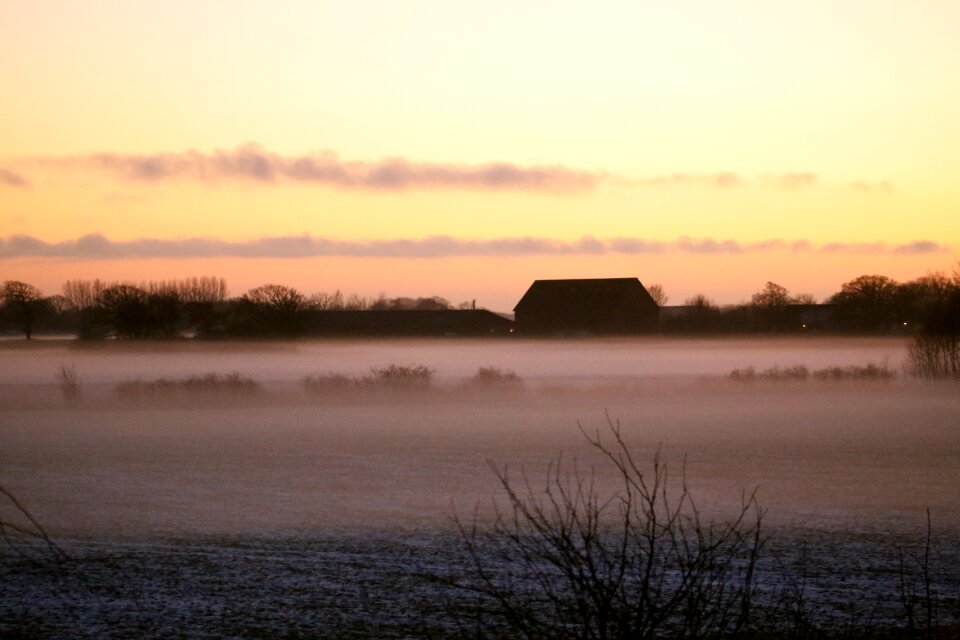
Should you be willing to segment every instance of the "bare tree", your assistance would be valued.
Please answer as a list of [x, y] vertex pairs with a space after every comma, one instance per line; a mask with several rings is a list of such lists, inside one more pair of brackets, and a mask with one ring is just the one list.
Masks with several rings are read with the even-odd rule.
[[778, 284], [768, 281], [763, 288], [752, 296], [751, 300], [751, 304], [758, 307], [772, 307], [785, 306], [791, 303], [791, 299], [788, 290], [784, 287]]
[[62, 287], [62, 294], [73, 307], [79, 311], [89, 309], [95, 306], [101, 292], [109, 286], [106, 282], [97, 279], [93, 280], [69, 280], [64, 283]]
[[185, 304], [211, 304], [220, 303], [226, 300], [228, 292], [227, 284], [224, 278], [209, 276], [185, 278], [176, 282], [176, 290], [181, 301]]
[[663, 286], [659, 284], [653, 284], [647, 287], [647, 291], [659, 307], [665, 306], [669, 298], [667, 295]]
[[569, 473], [558, 459], [550, 467], [545, 488], [539, 491], [524, 477], [519, 483], [503, 469], [493, 466], [506, 499], [506, 508], [498, 508], [492, 523], [484, 527], [476, 516], [471, 524], [457, 520], [473, 575], [454, 584], [478, 596], [481, 628], [498, 635], [506, 631], [530, 638], [594, 638], [729, 637], [745, 631], [751, 623], [754, 572], [763, 540], [761, 533], [762, 512], [753, 494], [743, 496], [742, 504], [729, 521], [721, 523], [705, 522], [681, 474], [680, 487], [668, 487], [667, 468], [657, 451], [649, 467], [641, 466], [622, 437], [620, 425], [608, 419], [610, 444], [598, 433], [583, 435], [614, 471], [619, 489], [612, 495], [601, 495], [596, 487], [594, 474], [581, 471], [575, 464]]
[[248, 291], [241, 299], [241, 303], [248, 307], [253, 313], [255, 326], [258, 332], [292, 335], [299, 333], [303, 325], [303, 312], [307, 310], [307, 298], [297, 289], [277, 284], [266, 284]]
[[776, 331], [783, 330], [788, 322], [787, 309], [793, 302], [788, 290], [781, 285], [768, 281], [762, 289], [752, 295], [751, 302], [754, 319], [759, 329], [770, 331]]
[[343, 295], [339, 289], [333, 293], [320, 292], [312, 295], [308, 300], [308, 305], [317, 310], [342, 310], [345, 305]]

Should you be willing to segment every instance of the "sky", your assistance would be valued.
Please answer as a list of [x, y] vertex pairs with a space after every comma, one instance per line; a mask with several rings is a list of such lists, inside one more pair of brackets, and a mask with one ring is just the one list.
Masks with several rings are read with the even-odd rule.
[[594, 2], [438, 1], [273, 2], [0, 1], [0, 280], [26, 280], [51, 295], [73, 278], [140, 280], [216, 275], [226, 278], [234, 295], [270, 281], [294, 286], [307, 293], [338, 290], [369, 296], [433, 296], [509, 312], [534, 278], [631, 277], [664, 286], [672, 305], [701, 292], [720, 303], [744, 301], [768, 281], [823, 299], [860, 274], [880, 273], [902, 280], [956, 267], [960, 248], [960, 2], [927, 0]]

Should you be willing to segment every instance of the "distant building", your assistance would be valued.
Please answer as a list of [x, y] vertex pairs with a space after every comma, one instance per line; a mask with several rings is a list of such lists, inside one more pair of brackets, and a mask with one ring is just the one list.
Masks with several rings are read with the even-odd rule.
[[599, 335], [648, 333], [658, 331], [659, 307], [637, 278], [612, 278], [604, 279], [538, 280], [533, 283], [514, 308], [517, 332], [524, 334], [586, 334]]
[[343, 336], [475, 336], [506, 335], [513, 332], [514, 322], [500, 315], [486, 310], [473, 309], [463, 310], [325, 310], [312, 312], [309, 331], [312, 335]]

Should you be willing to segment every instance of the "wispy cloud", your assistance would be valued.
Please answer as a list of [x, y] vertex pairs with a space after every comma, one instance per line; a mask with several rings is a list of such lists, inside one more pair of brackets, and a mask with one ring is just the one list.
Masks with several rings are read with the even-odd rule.
[[[811, 172], [789, 172], [750, 178], [732, 171], [666, 173], [637, 177], [552, 164], [526, 165], [503, 161], [474, 164], [417, 161], [400, 157], [368, 161], [343, 160], [333, 151], [284, 156], [255, 144], [245, 144], [232, 149], [220, 149], [208, 152], [193, 150], [170, 153], [132, 154], [105, 152], [68, 156], [49, 156], [22, 158], [22, 164], [57, 170], [86, 170], [102, 172], [122, 181], [141, 183], [157, 183], [173, 180], [189, 180], [202, 182], [243, 181], [262, 184], [299, 183], [342, 189], [394, 192], [417, 189], [424, 190], [454, 189], [495, 191], [500, 190], [564, 193], [590, 192], [606, 184], [638, 188], [674, 189], [693, 188], [726, 190], [756, 185], [787, 191], [797, 191], [820, 186], [820, 176]], [[893, 187], [886, 181], [854, 181], [841, 185], [862, 193], [887, 194]], [[8, 171], [9, 177], [21, 186], [26, 182], [22, 175]]]
[[799, 190], [811, 188], [817, 185], [818, 176], [811, 172], [793, 172], [771, 177], [770, 181], [779, 188], [789, 190]]
[[6, 168], [0, 167], [0, 186], [23, 188], [27, 187], [29, 184], [28, 180], [22, 175]]
[[893, 184], [889, 181], [885, 180], [877, 181], [861, 181], [859, 180], [846, 183], [842, 186], [851, 191], [858, 193], [871, 195], [876, 194], [889, 194], [893, 192]]
[[687, 253], [694, 254], [741, 254], [765, 251], [782, 251], [798, 253], [838, 253], [904, 255], [927, 254], [951, 251], [948, 246], [925, 240], [901, 244], [873, 243], [839, 243], [815, 244], [805, 240], [788, 241], [777, 239], [746, 243], [730, 240], [682, 237], [672, 241], [664, 241], [625, 237], [602, 239], [586, 236], [573, 241], [531, 236], [479, 240], [442, 236], [408, 239], [352, 241], [306, 235], [268, 236], [250, 240], [234, 241], [203, 237], [172, 239], [145, 238], [121, 241], [111, 240], [100, 234], [90, 234], [75, 239], [61, 242], [47, 242], [32, 236], [12, 235], [0, 239], [0, 259], [25, 258], [50, 258], [84, 260], [109, 260], [155, 258], [199, 258], [222, 257], [247, 258], [297, 258], [331, 256], [413, 258], [436, 258], [462, 256], [503, 256], [639, 254]]
[[409, 189], [465, 189], [549, 191], [564, 192], [592, 190], [605, 179], [604, 174], [554, 165], [522, 165], [506, 162], [467, 164], [418, 162], [402, 158], [388, 158], [374, 162], [344, 161], [332, 152], [286, 156], [249, 144], [230, 150], [217, 150], [207, 154], [193, 150], [180, 153], [134, 154], [98, 153], [80, 156], [44, 158], [40, 160], [43, 164], [85, 168], [108, 172], [123, 180], [150, 182], [177, 179], [205, 181], [240, 180], [267, 183], [284, 181], [331, 186], [336, 188], [393, 191]]
[[691, 173], [678, 172], [624, 180], [628, 184], [640, 187], [702, 187], [727, 188], [740, 186], [746, 182], [744, 178], [733, 172], [699, 173]]

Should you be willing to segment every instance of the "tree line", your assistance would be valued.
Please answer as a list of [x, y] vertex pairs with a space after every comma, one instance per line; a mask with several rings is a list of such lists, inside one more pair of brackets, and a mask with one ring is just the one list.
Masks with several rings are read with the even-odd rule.
[[430, 310], [475, 308], [475, 302], [463, 302], [457, 305], [439, 296], [414, 298], [406, 297], [389, 298], [383, 294], [375, 298], [344, 294], [340, 291], [318, 293], [308, 296], [295, 288], [278, 284], [264, 284], [236, 297], [229, 297], [225, 278], [207, 276], [172, 280], [140, 281], [70, 280], [64, 283], [60, 294], [46, 296], [35, 286], [20, 281], [6, 280], [0, 288], [0, 329], [21, 334], [30, 339], [37, 330], [52, 333], [71, 333], [85, 339], [113, 337], [126, 339], [169, 338], [184, 335], [204, 337], [235, 336], [297, 336], [307, 331], [316, 312], [344, 310]]
[[913, 280], [901, 283], [882, 275], [863, 275], [842, 284], [841, 289], [820, 304], [809, 294], [792, 295], [785, 287], [769, 281], [745, 303], [721, 307], [701, 293], [692, 297], [673, 313], [661, 313], [661, 330], [668, 333], [798, 333], [815, 331], [861, 333], [955, 334], [960, 332], [960, 266], [951, 274], [934, 272]]
[[[268, 283], [231, 298], [224, 278], [207, 276], [181, 279], [132, 282], [93, 280], [68, 280], [57, 295], [45, 296], [35, 285], [7, 279], [0, 288], [0, 329], [32, 338], [35, 331], [69, 333], [89, 340], [113, 336], [124, 339], [165, 338], [187, 335], [212, 338], [234, 336], [296, 336], [308, 333], [324, 312], [343, 310], [440, 310], [476, 308], [472, 301], [455, 305], [439, 296], [425, 297], [366, 298], [337, 291], [307, 295], [293, 287]], [[778, 283], [768, 282], [745, 303], [721, 307], [701, 293], [686, 300], [682, 307], [664, 308], [668, 299], [662, 285], [650, 285], [649, 290], [662, 309], [660, 327], [664, 333], [785, 333], [815, 331], [874, 333], [923, 333], [955, 335], [960, 332], [960, 264], [952, 274], [934, 272], [903, 284], [883, 275], [864, 275], [843, 284], [840, 290], [820, 305], [810, 294], [794, 295]]]

